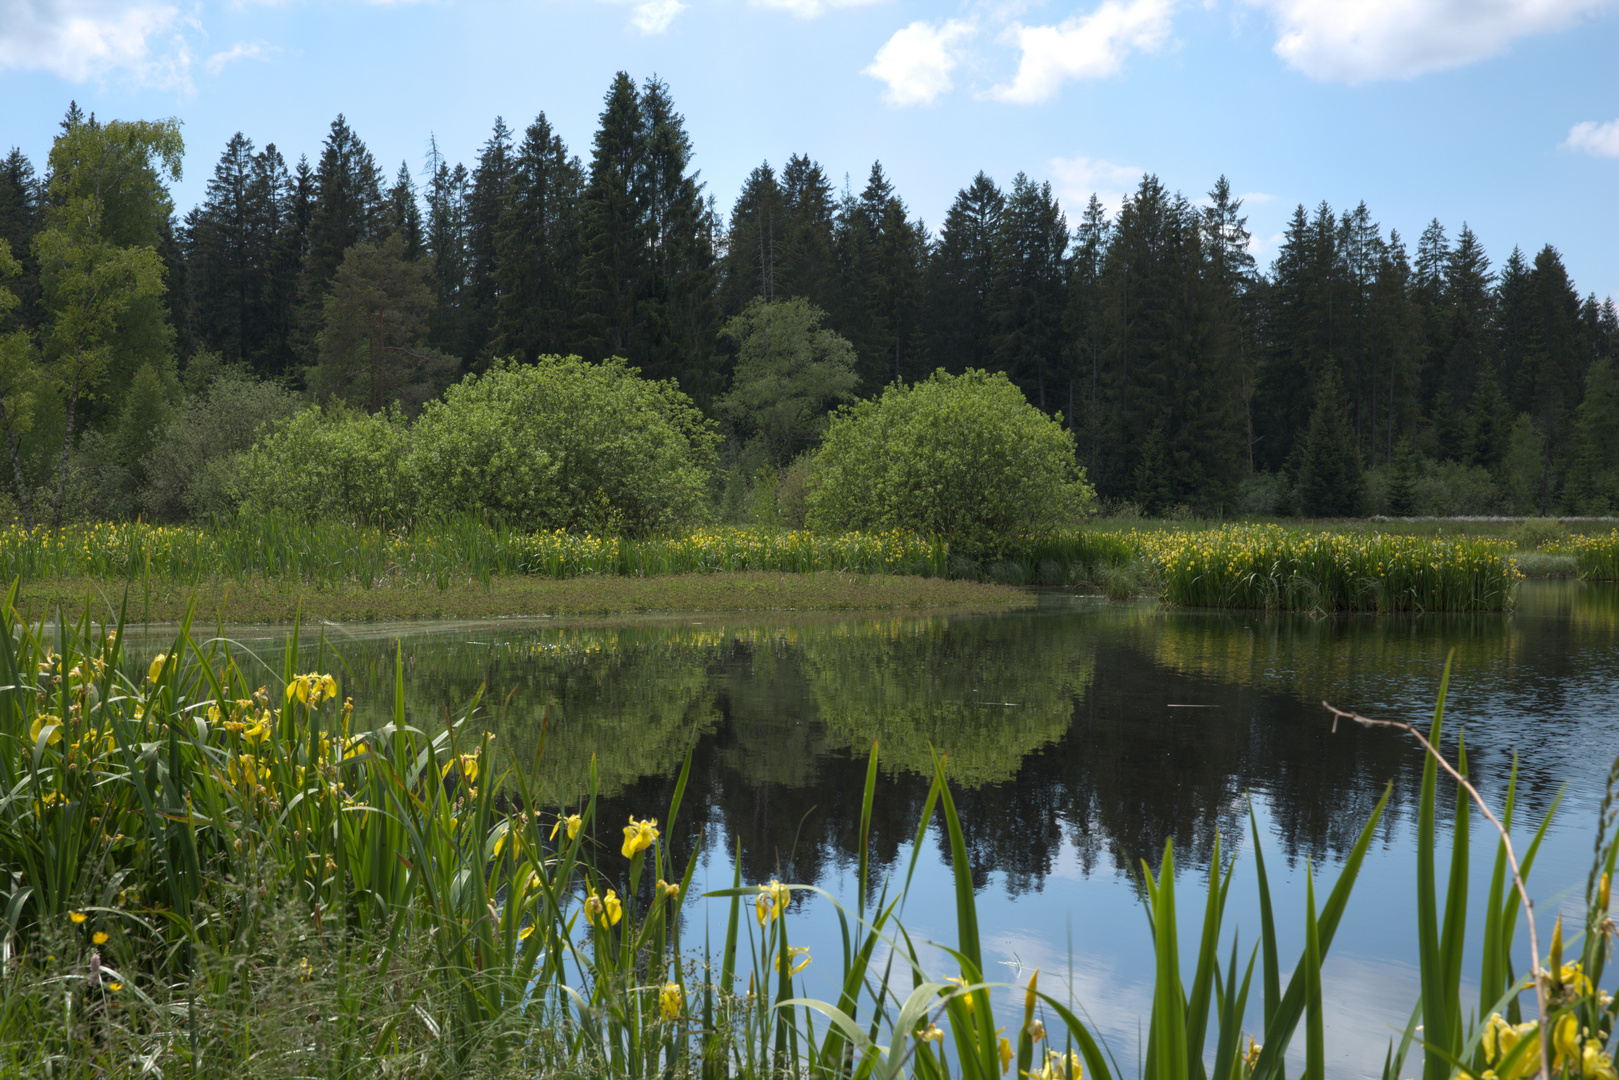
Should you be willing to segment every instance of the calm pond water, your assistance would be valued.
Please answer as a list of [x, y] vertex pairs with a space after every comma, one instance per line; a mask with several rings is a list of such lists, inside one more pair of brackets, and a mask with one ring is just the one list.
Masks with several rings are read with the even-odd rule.
[[[592, 625], [535, 620], [326, 631], [329, 668], [379, 721], [391, 708], [394, 643], [403, 643], [408, 714], [419, 727], [439, 727], [485, 685], [482, 717], [504, 759], [533, 760], [543, 723], [549, 730], [538, 772], [544, 796], [559, 808], [580, 803], [592, 753], [601, 775], [598, 835], [610, 850], [627, 815], [663, 817], [684, 754], [693, 753], [692, 779], [672, 842], [680, 859], [699, 846], [698, 888], [729, 887], [737, 847], [746, 884], [778, 876], [852, 898], [860, 794], [871, 740], [882, 740], [871, 865], [877, 878], [902, 879], [928, 784], [930, 744], [949, 751], [976, 882], [990, 978], [1010, 980], [1040, 967], [1042, 990], [1072, 992], [1132, 1074], [1150, 1003], [1151, 948], [1139, 892], [1140, 860], [1158, 863], [1166, 837], [1174, 840], [1188, 942], [1218, 836], [1224, 862], [1238, 860], [1226, 917], [1248, 943], [1259, 933], [1247, 808], [1254, 808], [1271, 875], [1285, 951], [1302, 952], [1305, 867], [1329, 881], [1386, 784], [1394, 786], [1389, 812], [1327, 961], [1329, 1063], [1334, 1076], [1378, 1075], [1391, 1032], [1404, 1026], [1416, 998], [1413, 804], [1423, 761], [1411, 741], [1393, 732], [1331, 727], [1320, 702], [1426, 723], [1448, 651], [1455, 650], [1446, 734], [1464, 728], [1474, 778], [1498, 807], [1515, 754], [1520, 756], [1520, 821], [1541, 817], [1561, 790], [1566, 793], [1530, 882], [1544, 919], [1559, 904], [1577, 916], [1607, 769], [1619, 749], [1619, 588], [1566, 581], [1530, 581], [1512, 615], [1323, 618], [1195, 611], [1048, 594], [1034, 611], [983, 616], [689, 616]], [[903, 915], [912, 936], [954, 942], [954, 906], [941, 830], [931, 829]], [[794, 905], [794, 938], [828, 960], [825, 977], [809, 968], [810, 993], [833, 999], [838, 937], [828, 904], [812, 897]], [[686, 941], [723, 936], [724, 902], [692, 905]], [[1475, 893], [1481, 893], [1494, 842], [1475, 825]], [[281, 634], [260, 628], [227, 635], [255, 649], [273, 649]]]

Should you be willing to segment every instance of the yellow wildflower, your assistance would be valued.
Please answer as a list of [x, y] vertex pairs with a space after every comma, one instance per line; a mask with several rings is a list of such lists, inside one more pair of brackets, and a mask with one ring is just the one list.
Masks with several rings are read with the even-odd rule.
[[622, 848], [622, 853], [625, 858], [630, 858], [649, 847], [657, 840], [660, 834], [656, 826], [656, 819], [647, 819], [639, 821], [631, 815], [627, 826], [623, 830], [625, 839]]
[[772, 878], [768, 884], [759, 886], [760, 894], [756, 901], [756, 916], [761, 928], [782, 915], [790, 893], [787, 886]]
[[550, 834], [550, 839], [555, 839], [560, 831], [565, 827], [567, 831], [568, 840], [574, 839], [577, 835], [582, 823], [581, 815], [574, 813], [563, 817], [559, 817]]
[[92, 936], [92, 940], [95, 945], [104, 945], [108, 940], [108, 934], [103, 931], [96, 931]]
[[587, 899], [585, 906], [587, 920], [599, 929], [605, 931], [618, 924], [622, 917], [622, 905], [614, 890], [608, 890], [603, 897], [598, 898], [592, 889]]
[[160, 677], [169, 659], [167, 654], [160, 653], [155, 657], [150, 666], [147, 677], [147, 682], [155, 684]]
[[[808, 946], [789, 946], [786, 951], [787, 953], [786, 962], [791, 965], [787, 972], [789, 976], [796, 975], [811, 963]], [[778, 953], [776, 966], [780, 972], [783, 962], [783, 957]], [[802, 960], [798, 959], [802, 955]]]
[[83, 912], [73, 911], [68, 914], [73, 925], [81, 925], [86, 921], [88, 916]]
[[60, 718], [54, 715], [47, 714], [36, 717], [30, 728], [30, 742], [37, 744], [43, 731], [47, 734], [46, 739], [47, 745], [54, 745], [60, 742], [62, 737], [62, 727]]
[[998, 1050], [1002, 1066], [1003, 1075], [1008, 1071], [1014, 1057], [1013, 1050], [1010, 1041], [1002, 1035], [999, 1040]]
[[924, 1030], [919, 1033], [918, 1037], [921, 1041], [928, 1042], [941, 1042], [944, 1036], [944, 1031], [935, 1024], [930, 1022], [928, 1026]]
[[660, 1010], [661, 1015], [664, 1020], [674, 1020], [680, 1016], [684, 1008], [684, 997], [682, 987], [676, 982], [667, 982], [662, 987], [659, 994]]

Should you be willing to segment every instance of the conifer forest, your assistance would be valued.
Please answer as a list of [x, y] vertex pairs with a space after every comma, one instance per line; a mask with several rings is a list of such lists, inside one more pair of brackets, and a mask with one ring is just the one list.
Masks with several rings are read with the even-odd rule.
[[[33, 161], [14, 147], [0, 165], [0, 233], [19, 265], [9, 283], [20, 301], [0, 322], [0, 338], [25, 330], [31, 351], [9, 353], [0, 380], [11, 459], [1, 471], [14, 500], [50, 489], [68, 452], [89, 466], [88, 516], [182, 516], [143, 496], [164, 426], [219, 370], [233, 369], [307, 399], [338, 398], [361, 410], [416, 409], [466, 373], [549, 354], [625, 358], [649, 378], [671, 379], [730, 434], [722, 463], [745, 459], [740, 421], [725, 409], [738, 344], [726, 328], [753, 301], [805, 300], [853, 350], [854, 398], [943, 370], [1004, 372], [1040, 410], [1063, 418], [1102, 503], [1163, 512], [1345, 515], [1444, 511], [1470, 513], [1602, 513], [1619, 509], [1619, 319], [1613, 300], [1581, 293], [1554, 242], [1491, 262], [1483, 239], [1439, 208], [1419, 236], [1384, 228], [1368, 205], [1296, 207], [1271, 264], [1255, 262], [1241, 200], [1223, 175], [1205, 191], [1177, 192], [1147, 174], [1117, 209], [1059, 205], [1050, 185], [1025, 177], [967, 176], [942, 222], [920, 221], [878, 162], [848, 178], [806, 152], [753, 169], [728, 209], [707, 194], [697, 154], [668, 85], [620, 74], [609, 88], [589, 147], [569, 147], [542, 114], [518, 128], [498, 118], [473, 162], [451, 162], [431, 142], [425, 160], [385, 167], [341, 114], [326, 133], [238, 132], [220, 151], [200, 206], [177, 208], [168, 194], [163, 122], [125, 122], [121, 137], [150, 140], [142, 178], [105, 203], [98, 235], [123, 250], [155, 252], [155, 262], [114, 266], [133, 297], [92, 357], [74, 343], [70, 288], [39, 269], [77, 195], [54, 181], [76, 132], [104, 127], [72, 106], [49, 161]], [[26, 368], [52, 371], [51, 392], [28, 391]]]

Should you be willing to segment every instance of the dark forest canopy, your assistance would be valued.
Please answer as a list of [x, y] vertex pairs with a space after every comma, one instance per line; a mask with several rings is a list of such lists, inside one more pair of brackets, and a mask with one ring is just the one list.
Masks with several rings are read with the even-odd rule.
[[[807, 300], [852, 348], [859, 398], [942, 369], [1003, 371], [1039, 409], [1061, 416], [1101, 497], [1159, 512], [1178, 506], [1310, 513], [1408, 509], [1422, 476], [1507, 512], [1619, 510], [1619, 321], [1613, 302], [1581, 295], [1552, 244], [1492, 266], [1465, 222], [1452, 233], [1435, 218], [1414, 242], [1380, 226], [1367, 206], [1296, 208], [1272, 264], [1255, 264], [1241, 203], [1224, 177], [1193, 199], [1146, 175], [1113, 215], [1094, 196], [1070, 218], [1047, 185], [1017, 174], [1005, 188], [983, 173], [967, 180], [936, 230], [915, 218], [879, 163], [860, 184], [839, 186], [808, 154], [754, 169], [727, 215], [705, 193], [689, 136], [666, 83], [620, 74], [608, 89], [592, 145], [569, 149], [542, 113], [520, 131], [498, 119], [474, 162], [451, 164], [431, 145], [425, 163], [383, 167], [340, 114], [311, 159], [237, 133], [222, 150], [200, 205], [175, 216], [157, 173], [144, 212], [133, 195], [108, 210], [130, 235], [80, 239], [150, 249], [164, 271], [163, 312], [131, 308], [106, 335], [102, 381], [80, 393], [77, 436], [137, 487], [156, 431], [220, 370], [246, 371], [296, 392], [417, 408], [462, 375], [506, 357], [527, 363], [542, 355], [623, 356], [650, 378], [671, 379], [714, 416], [731, 388], [737, 336], [721, 331], [753, 301]], [[0, 320], [0, 397], [17, 493], [55, 481], [46, 447], [64, 445], [60, 244], [42, 243], [71, 193], [54, 154], [41, 171], [15, 148], [0, 163], [0, 237], [17, 259], [1, 283], [18, 301]], [[107, 130], [73, 106], [62, 130]]]

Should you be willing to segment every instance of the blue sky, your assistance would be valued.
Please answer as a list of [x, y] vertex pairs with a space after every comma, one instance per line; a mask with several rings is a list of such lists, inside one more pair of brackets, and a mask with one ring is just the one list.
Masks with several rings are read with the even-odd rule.
[[524, 2], [239, 0], [174, 4], [159, 0], [0, 0], [0, 146], [19, 145], [40, 165], [69, 98], [103, 117], [180, 117], [188, 146], [185, 178], [175, 193], [181, 211], [193, 204], [232, 132], [314, 158], [332, 118], [341, 110], [391, 175], [402, 159], [419, 173], [430, 133], [449, 157], [469, 164], [498, 113], [519, 130], [542, 109], [574, 151], [586, 156], [603, 94], [615, 70], [664, 77], [687, 120], [704, 180], [726, 213], [747, 170], [804, 151], [858, 189], [878, 158], [915, 214], [936, 225], [954, 194], [981, 168], [1007, 186], [1016, 172], [1051, 181], [1073, 218], [1093, 189], [1112, 203], [1147, 171], [1196, 198], [1223, 172], [1243, 194], [1261, 265], [1267, 265], [1294, 204], [1367, 205], [1374, 218], [1412, 241], [1432, 216], [1454, 234], [1466, 220], [1498, 264], [1514, 247], [1558, 246], [1580, 291], [1619, 296], [1619, 0], [1064, 0], [934, 4], [889, 0], [534, 0]]

